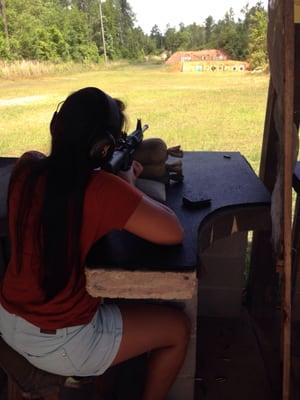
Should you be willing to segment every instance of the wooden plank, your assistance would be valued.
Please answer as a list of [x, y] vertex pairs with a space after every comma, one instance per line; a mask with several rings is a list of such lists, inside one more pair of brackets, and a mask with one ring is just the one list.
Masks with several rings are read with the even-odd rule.
[[179, 299], [191, 299], [195, 293], [197, 280], [196, 275], [196, 271], [184, 272], [181, 273], [177, 272], [129, 271], [124, 270], [106, 269], [94, 268], [96, 269], [86, 269], [86, 288], [89, 294], [94, 297], [111, 298], [138, 299], [162, 299], [166, 300]]
[[[299, 74], [300, 68], [300, 19], [299, 22], [295, 24], [295, 65], [294, 72], [295, 76], [294, 89], [294, 109], [295, 113], [294, 120], [295, 118], [295, 122], [299, 127], [300, 119], [300, 78]], [[300, 4], [299, 6], [299, 15], [300, 13]]]
[[284, 75], [283, 110], [283, 145], [284, 149], [283, 202], [283, 243], [284, 251], [283, 294], [282, 303], [283, 325], [283, 400], [289, 400], [291, 395], [291, 382], [290, 378], [291, 368], [291, 288], [292, 278], [291, 255], [292, 244], [291, 231], [292, 209], [292, 176], [294, 168], [293, 151], [293, 140], [294, 96], [294, 53], [295, 49], [294, 14], [294, 4], [292, 0], [282, 2], [283, 27], [284, 33], [283, 37], [285, 50], [283, 59], [284, 67]]
[[275, 165], [264, 165], [269, 169], [276, 169], [276, 184], [272, 200], [273, 240], [277, 261], [283, 268], [283, 289], [282, 304], [283, 326], [283, 384], [282, 395], [284, 400], [290, 398], [290, 333], [291, 311], [291, 189], [293, 154], [293, 104], [294, 96], [293, 92], [294, 86], [294, 38], [293, 1], [289, 0], [284, 2], [278, 1], [269, 2], [268, 47], [270, 59], [270, 68], [274, 90], [274, 105], [268, 120], [273, 120], [278, 144], [277, 155], [278, 159]]
[[[248, 282], [247, 297], [248, 305], [251, 306], [252, 312], [260, 315], [264, 313], [268, 315], [276, 300], [276, 295], [275, 291], [276, 283], [276, 277], [275, 264], [273, 258], [271, 242], [271, 230], [264, 232], [259, 231], [253, 233], [251, 256], [251, 264]], [[274, 118], [276, 94], [271, 78], [269, 85], [266, 113], [264, 127], [264, 131], [259, 175], [262, 181], [271, 192], [275, 186], [278, 158], [277, 148], [278, 144], [278, 137], [276, 132]]]
[[274, 117], [275, 109], [276, 94], [271, 77], [269, 84], [267, 103], [265, 119], [264, 126], [264, 130], [262, 147], [259, 176], [269, 191], [272, 191], [276, 180], [276, 174], [277, 170], [276, 167], [278, 160], [278, 155], [277, 151], [278, 141], [277, 133], [275, 127]]
[[272, 399], [277, 400], [281, 399], [282, 392], [281, 377], [282, 373], [281, 362], [281, 312], [278, 310], [267, 318], [263, 318], [255, 317], [250, 320], [260, 351], [260, 353], [264, 363], [268, 381], [269, 381], [272, 392]]

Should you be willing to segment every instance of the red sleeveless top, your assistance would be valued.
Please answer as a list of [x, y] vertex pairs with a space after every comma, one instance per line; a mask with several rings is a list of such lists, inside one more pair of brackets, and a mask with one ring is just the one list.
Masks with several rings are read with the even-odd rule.
[[[17, 272], [15, 243], [16, 239], [14, 225], [19, 204], [22, 200], [20, 195], [23, 179], [21, 174], [12, 184], [9, 200], [9, 227], [11, 242], [11, 258], [0, 289], [0, 302], [7, 311], [20, 316], [38, 327], [45, 329], [57, 329], [70, 326], [85, 324], [91, 320], [99, 304], [100, 299], [91, 297], [86, 291], [85, 286], [84, 266], [79, 276], [75, 269], [71, 271], [69, 280], [65, 288], [49, 301], [46, 301], [41, 285], [43, 273], [43, 266], [35, 241], [35, 232], [37, 225], [39, 212], [41, 208], [44, 188], [44, 177], [39, 179], [32, 195], [33, 206], [26, 221], [26, 233], [23, 244], [23, 259], [21, 271]], [[115, 175], [102, 171], [92, 171], [87, 187], [84, 199], [82, 226], [80, 241], [80, 250], [82, 266], [91, 246], [99, 239], [110, 231], [116, 229], [122, 229], [138, 205], [142, 197], [141, 193], [125, 181]], [[17, 164], [15, 168], [21, 168], [22, 159], [29, 157], [41, 157], [40, 153], [30, 152], [23, 155]]]

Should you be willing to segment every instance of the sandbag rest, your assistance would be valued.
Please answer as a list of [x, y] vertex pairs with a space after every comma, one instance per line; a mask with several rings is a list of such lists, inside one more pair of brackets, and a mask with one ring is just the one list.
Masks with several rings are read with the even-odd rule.
[[[35, 367], [28, 362], [25, 358], [10, 347], [0, 336], [0, 366], [5, 372], [8, 377], [10, 386], [12, 384], [16, 385], [20, 392], [21, 398], [28, 399], [45, 399], [51, 396], [51, 399], [56, 399], [62, 386], [77, 388], [81, 387], [83, 384], [90, 383], [93, 379], [93, 377], [83, 378], [78, 379], [71, 377], [62, 376], [46, 372]], [[13, 398], [7, 400], [15, 400]]]

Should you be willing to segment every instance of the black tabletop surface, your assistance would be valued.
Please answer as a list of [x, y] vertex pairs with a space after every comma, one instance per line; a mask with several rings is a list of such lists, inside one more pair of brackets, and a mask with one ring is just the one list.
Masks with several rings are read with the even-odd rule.
[[[197, 267], [198, 229], [202, 222], [208, 215], [226, 210], [230, 207], [233, 212], [241, 207], [270, 204], [270, 197], [269, 193], [254, 172], [244, 157], [238, 152], [223, 153], [219, 152], [185, 152], [183, 162], [184, 181], [180, 183], [175, 183], [167, 187], [167, 203], [177, 214], [185, 230], [185, 237], [182, 245], [172, 246], [161, 246], [152, 244], [126, 232], [113, 232], [96, 243], [90, 252], [87, 262], [87, 266], [94, 269], [98, 267], [127, 269], [132, 270], [161, 270], [184, 271], [193, 270]], [[182, 196], [188, 197], [194, 200], [211, 198], [211, 206], [201, 209], [191, 210], [182, 206]]]
[[[258, 178], [244, 157], [238, 152], [225, 153], [221, 152], [185, 152], [183, 162], [184, 181], [180, 183], [174, 183], [167, 187], [167, 203], [177, 214], [185, 230], [185, 237], [182, 245], [172, 246], [161, 246], [152, 244], [126, 232], [113, 232], [96, 243], [90, 252], [87, 262], [87, 266], [94, 269], [98, 267], [145, 270], [163, 270], [184, 271], [193, 270], [197, 267], [198, 230], [205, 219], [228, 210], [233, 213], [242, 207], [257, 205], [265, 205], [270, 203], [270, 195], [262, 183]], [[15, 158], [0, 158], [0, 213], [1, 231], [6, 232], [3, 226], [6, 222], [6, 201], [9, 178], [12, 167], [16, 160]], [[182, 202], [183, 195], [193, 200], [206, 199], [211, 199], [211, 205], [205, 208], [193, 210], [183, 207]], [[300, 166], [297, 164], [298, 171], [300, 177]]]

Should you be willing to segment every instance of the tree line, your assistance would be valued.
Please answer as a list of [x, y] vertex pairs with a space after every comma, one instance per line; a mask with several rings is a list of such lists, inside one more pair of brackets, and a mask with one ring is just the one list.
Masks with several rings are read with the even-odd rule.
[[[244, 60], [249, 60], [253, 67], [267, 63], [266, 37], [267, 23], [267, 13], [260, 1], [253, 8], [246, 5], [242, 10], [242, 18], [236, 19], [232, 9], [225, 13], [224, 18], [215, 22], [212, 16], [208, 16], [202, 24], [195, 23], [188, 25], [180, 24], [179, 28], [167, 26], [164, 33], [155, 24], [149, 34], [144, 33], [142, 29], [136, 25], [136, 18], [128, 0], [0, 0], [1, 15], [0, 26], [0, 58], [7, 60], [25, 59], [58, 62], [70, 61], [83, 62], [99, 62], [106, 52], [108, 59], [142, 59], [150, 55], [158, 55], [164, 52], [170, 54], [178, 50], [199, 50], [207, 48], [218, 48], [226, 50], [233, 59]], [[204, 16], [198, 15], [199, 21]], [[104, 34], [102, 38], [102, 26]]]

